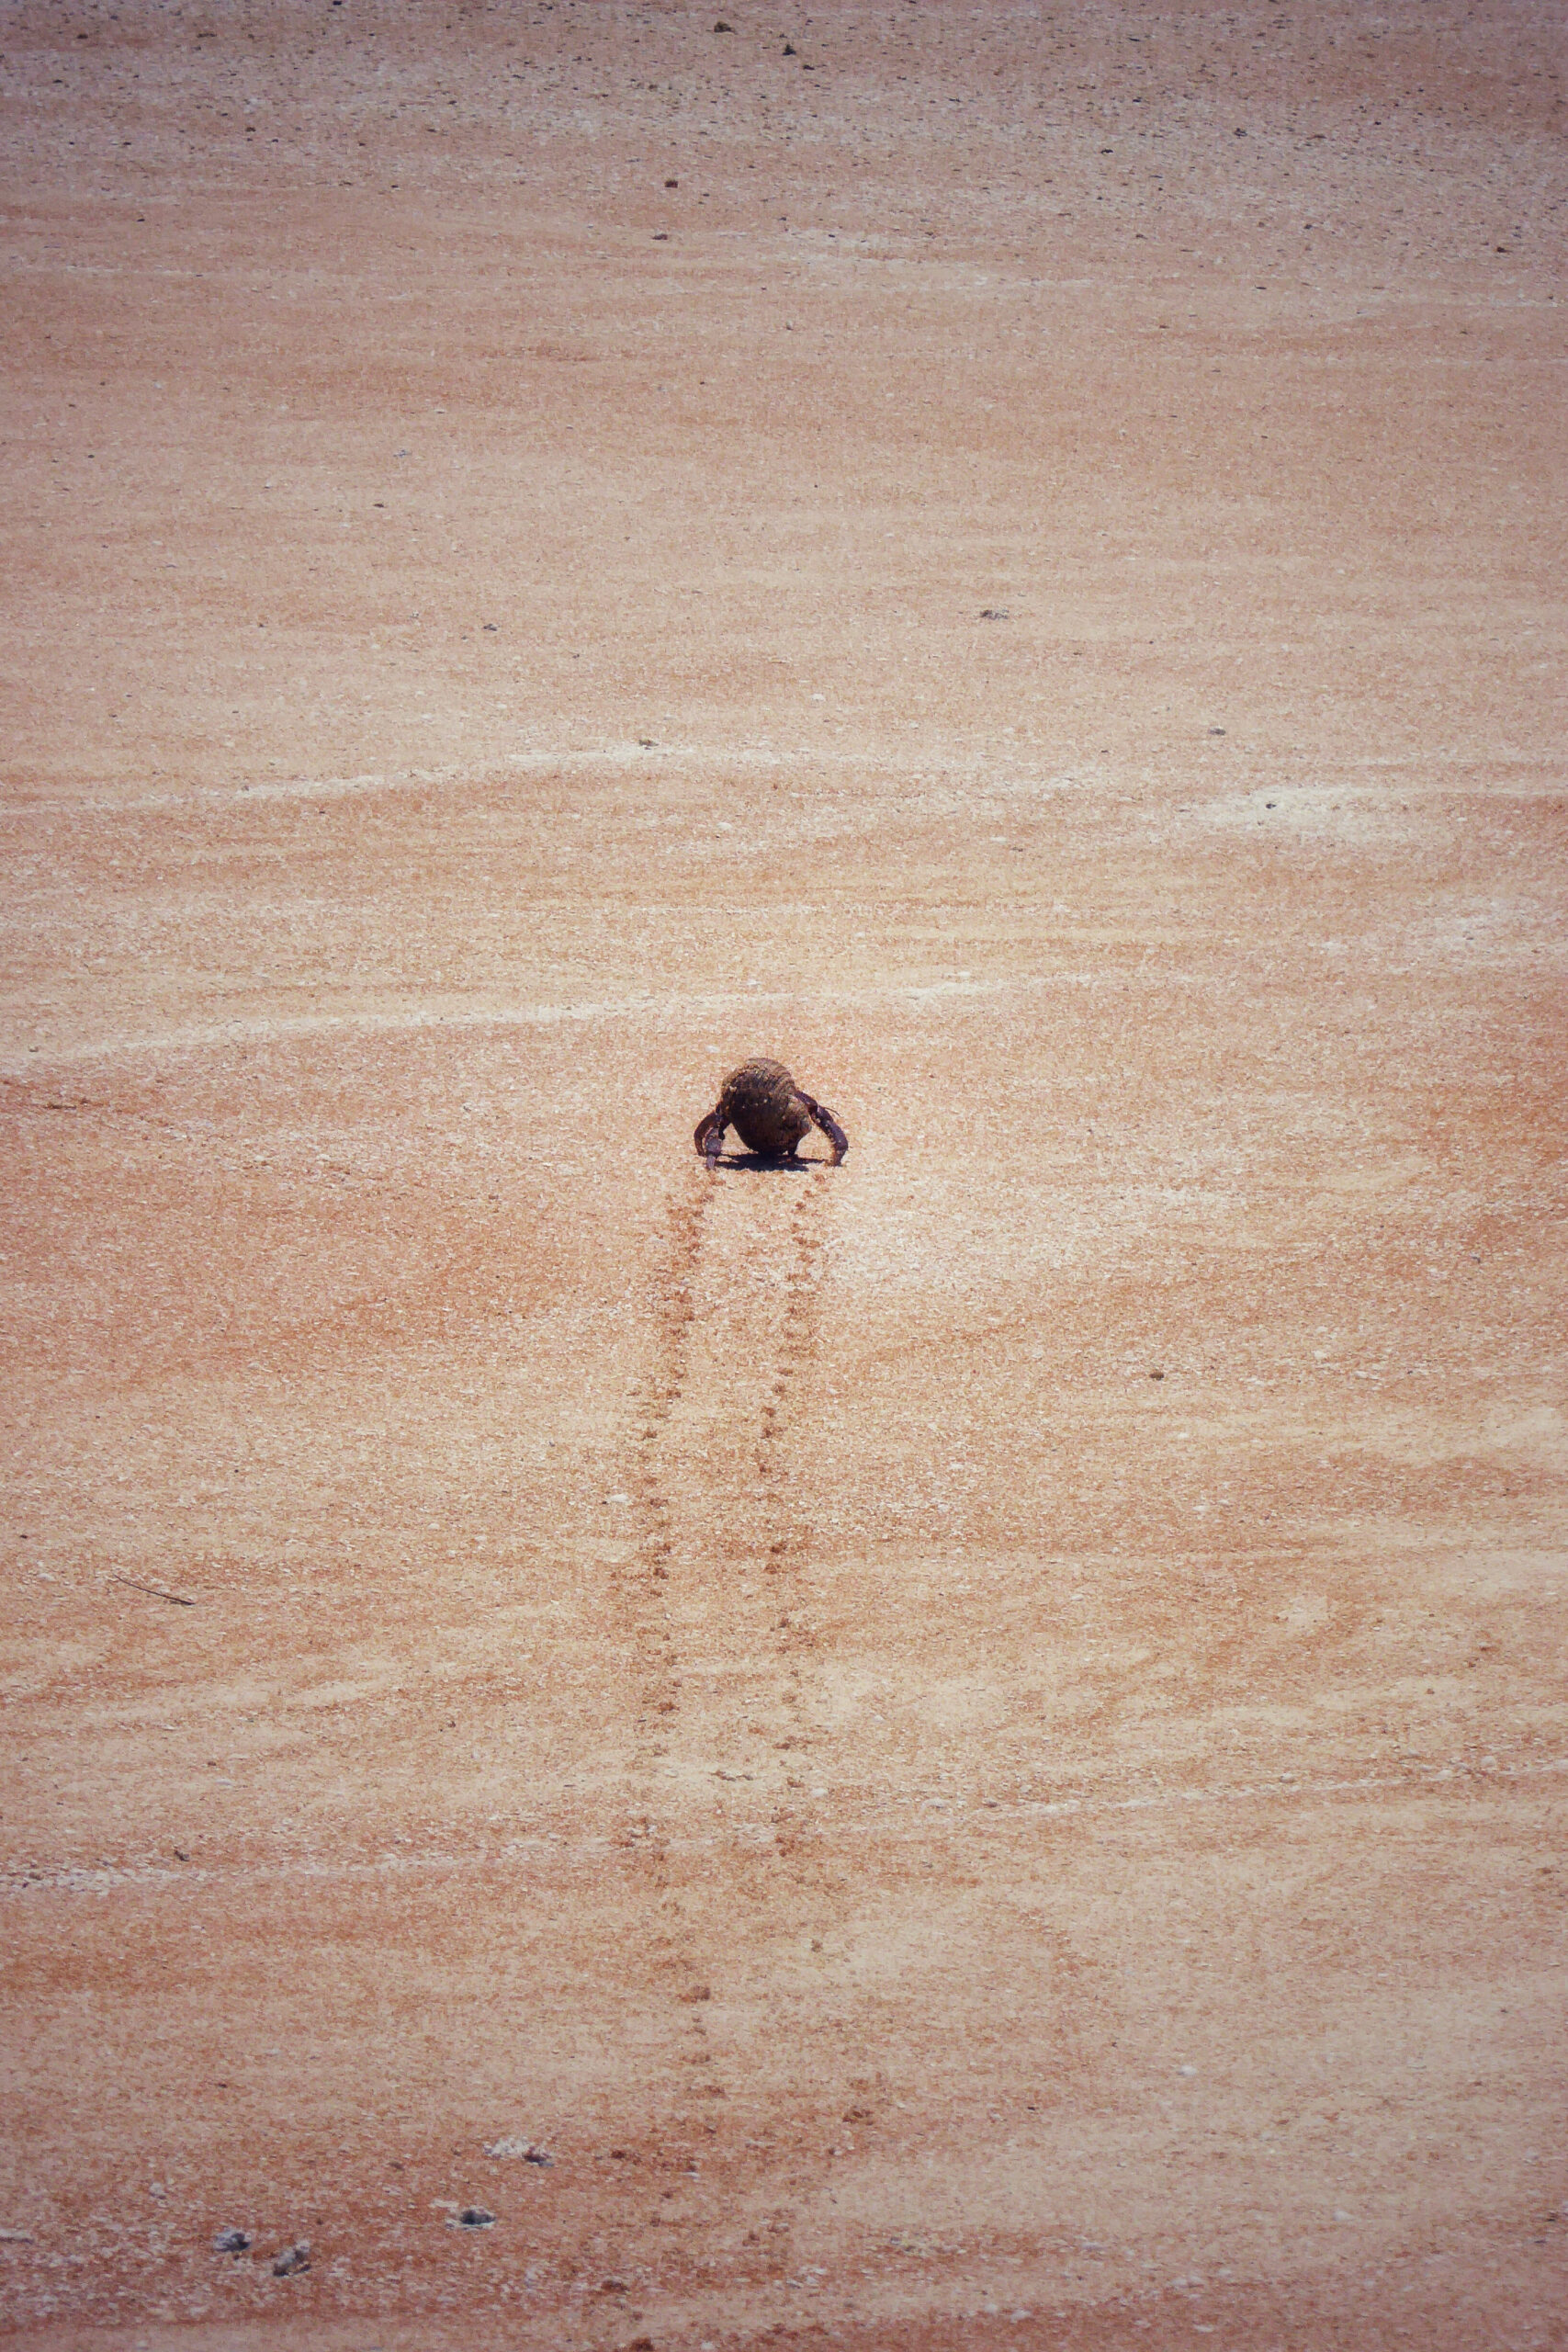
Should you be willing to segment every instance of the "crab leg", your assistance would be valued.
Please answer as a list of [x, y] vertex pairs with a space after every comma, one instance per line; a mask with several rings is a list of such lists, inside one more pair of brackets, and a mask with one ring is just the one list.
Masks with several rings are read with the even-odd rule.
[[797, 1090], [799, 1100], [819, 1129], [827, 1136], [833, 1147], [832, 1165], [840, 1164], [849, 1148], [849, 1138], [832, 1113], [803, 1091]]

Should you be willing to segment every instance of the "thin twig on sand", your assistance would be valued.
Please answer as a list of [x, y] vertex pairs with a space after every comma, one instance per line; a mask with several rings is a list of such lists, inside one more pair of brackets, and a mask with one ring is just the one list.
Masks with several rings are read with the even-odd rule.
[[116, 1570], [110, 1570], [111, 1577], [137, 1590], [183, 1607], [190, 1608], [196, 1605], [195, 1600], [176, 1595], [163, 1589], [141, 1582]]

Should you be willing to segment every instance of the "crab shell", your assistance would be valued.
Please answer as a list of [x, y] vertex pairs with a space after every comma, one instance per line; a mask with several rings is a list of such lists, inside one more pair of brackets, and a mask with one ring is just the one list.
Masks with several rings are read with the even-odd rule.
[[788, 1069], [775, 1060], [761, 1057], [740, 1066], [724, 1081], [719, 1108], [727, 1124], [732, 1125], [749, 1149], [761, 1153], [792, 1154], [813, 1123]]

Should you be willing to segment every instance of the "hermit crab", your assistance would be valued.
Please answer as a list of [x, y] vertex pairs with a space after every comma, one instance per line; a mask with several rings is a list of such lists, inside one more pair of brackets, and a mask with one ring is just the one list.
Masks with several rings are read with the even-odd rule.
[[747, 1147], [760, 1156], [794, 1161], [802, 1137], [814, 1123], [833, 1145], [831, 1165], [839, 1165], [850, 1147], [848, 1137], [831, 1112], [797, 1087], [788, 1069], [776, 1060], [761, 1057], [750, 1060], [733, 1070], [725, 1080], [717, 1105], [702, 1119], [694, 1133], [694, 1145], [711, 1170], [717, 1164], [726, 1126], [733, 1125]]

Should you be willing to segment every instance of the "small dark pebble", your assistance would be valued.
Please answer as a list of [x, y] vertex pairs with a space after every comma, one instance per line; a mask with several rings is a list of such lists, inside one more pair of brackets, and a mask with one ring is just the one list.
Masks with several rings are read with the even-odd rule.
[[992, 621], [1002, 621], [1010, 617], [1009, 608], [987, 607], [982, 609], [979, 616], [984, 620]]
[[1162, 1381], [1165, 1376], [1162, 1369], [1155, 1369], [1150, 1371], [1148, 1375], [1152, 1380]]
[[218, 2233], [213, 2241], [214, 2252], [237, 2255], [247, 2251], [254, 2242], [248, 2233], [237, 2228], [230, 2228]]
[[308, 2241], [301, 2241], [281, 2250], [272, 2264], [273, 2276], [282, 2278], [309, 2270], [310, 2267], [310, 2248]]
[[668, 232], [654, 232], [652, 241], [657, 242], [668, 242]]
[[1208, 730], [1209, 735], [1213, 737], [1223, 737], [1226, 731], [1224, 728], [1212, 726]]
[[498, 633], [498, 625], [491, 623], [483, 624], [483, 629], [485, 633]]
[[786, 57], [793, 57], [798, 54], [793, 44], [786, 43], [782, 54]]
[[1276, 808], [1277, 804], [1271, 801], [1265, 804], [1267, 809], [1272, 810]]
[[675, 178], [668, 178], [664, 183], [665, 189], [674, 189], [678, 187], [680, 182]]
[[495, 2221], [495, 2215], [487, 2209], [477, 2206], [469, 2206], [461, 2210], [457, 2217], [459, 2227], [469, 2229], [479, 2229], [491, 2226]]
[[714, 29], [716, 34], [726, 34], [733, 32], [733, 27], [724, 20], [720, 20], [716, 23]]

